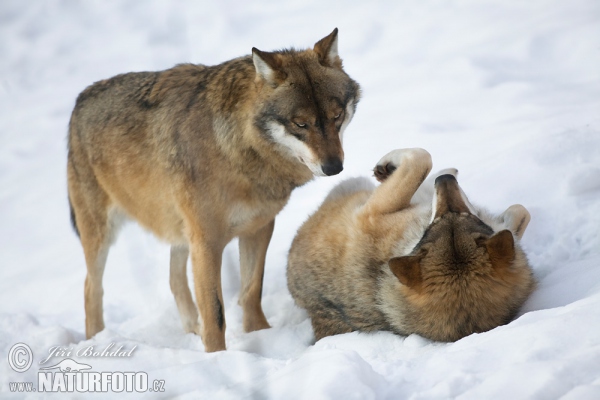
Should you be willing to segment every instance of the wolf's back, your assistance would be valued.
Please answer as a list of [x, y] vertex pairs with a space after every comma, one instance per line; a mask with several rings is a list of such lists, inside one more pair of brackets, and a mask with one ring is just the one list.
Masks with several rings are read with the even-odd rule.
[[156, 72], [134, 72], [118, 75], [108, 79], [95, 82], [79, 94], [72, 114], [70, 134], [74, 133], [72, 128], [79, 129], [79, 134], [86, 134], [82, 129], [85, 125], [92, 124], [97, 127], [107, 127], [116, 123], [131, 122], [137, 114], [152, 107], [149, 97], [160, 73]]

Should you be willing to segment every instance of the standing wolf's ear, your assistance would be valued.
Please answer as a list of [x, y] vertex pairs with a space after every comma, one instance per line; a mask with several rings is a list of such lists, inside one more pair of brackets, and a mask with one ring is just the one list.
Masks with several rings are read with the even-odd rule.
[[403, 256], [401, 257], [392, 258], [389, 262], [390, 269], [403, 285], [415, 290], [419, 291], [421, 287], [422, 279], [420, 264], [421, 256]]
[[252, 50], [252, 58], [256, 70], [257, 76], [265, 80], [270, 86], [275, 87], [286, 79], [286, 75], [281, 68], [281, 60], [276, 53], [263, 52], [253, 47]]
[[342, 62], [338, 54], [338, 30], [339, 29], [335, 28], [332, 33], [327, 36], [316, 43], [313, 49], [318, 56], [319, 61], [323, 66], [342, 68]]

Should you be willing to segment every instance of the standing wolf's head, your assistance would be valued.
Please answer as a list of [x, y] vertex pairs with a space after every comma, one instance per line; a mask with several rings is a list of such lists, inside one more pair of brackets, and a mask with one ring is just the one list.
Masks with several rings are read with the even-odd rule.
[[331, 34], [316, 43], [313, 49], [298, 51], [292, 49], [273, 52], [264, 52], [254, 48], [252, 56], [257, 74], [256, 83], [261, 86], [259, 98], [260, 105], [254, 123], [268, 139], [273, 142], [282, 153], [305, 164], [316, 175], [335, 175], [342, 171], [344, 155], [342, 147], [342, 135], [353, 116], [360, 96], [359, 85], [342, 70], [342, 62], [338, 55], [338, 32], [337, 27]]
[[402, 285], [386, 292], [393, 296], [392, 291], [400, 290], [404, 300], [398, 325], [411, 332], [416, 332], [433, 340], [453, 341], [475, 332], [483, 332], [509, 322], [515, 315], [534, 287], [534, 280], [525, 255], [515, 240], [521, 237], [531, 217], [523, 206], [513, 204], [495, 222], [495, 230], [476, 216], [473, 208], [452, 175], [442, 175], [436, 179], [431, 223], [427, 228], [421, 240], [410, 255], [391, 259], [388, 264]]

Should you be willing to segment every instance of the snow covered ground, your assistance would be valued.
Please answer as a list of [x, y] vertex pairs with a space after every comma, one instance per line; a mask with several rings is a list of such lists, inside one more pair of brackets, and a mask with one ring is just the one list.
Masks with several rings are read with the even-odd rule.
[[[104, 348], [111, 344], [134, 350], [130, 358], [71, 358], [92, 366], [92, 371], [143, 371], [165, 383], [165, 392], [130, 393], [122, 397], [317, 399], [507, 399], [600, 399], [600, 3], [594, 0], [546, 1], [353, 1], [339, 2], [296, 0], [278, 2], [208, 1], [38, 1], [2, 0], [0, 8], [0, 398], [24, 396], [10, 391], [10, 382], [36, 382], [40, 366], [54, 365], [65, 357], [55, 357], [39, 366], [54, 345], [69, 349]], [[228, 351], [207, 355], [198, 336], [183, 333], [168, 281], [169, 248], [133, 223], [125, 227], [110, 254], [104, 281], [106, 330], [87, 342], [84, 337], [83, 284], [85, 269], [81, 247], [69, 224], [65, 174], [67, 123], [76, 95], [91, 82], [127, 71], [164, 69], [181, 62], [213, 64], [250, 52], [253, 45], [263, 50], [311, 46], [338, 26], [340, 50], [347, 72], [363, 86], [363, 99], [347, 132], [345, 172], [336, 177], [318, 179], [296, 191], [278, 218], [267, 258], [263, 304], [272, 329], [246, 334], [241, 329], [241, 310], [237, 304], [239, 269], [236, 241], [225, 249], [223, 271]], [[486, 333], [473, 335], [451, 344], [434, 343], [417, 336], [399, 337], [388, 333], [366, 334], [353, 333], [324, 339], [315, 344], [307, 314], [294, 305], [285, 281], [286, 253], [296, 230], [340, 179], [369, 174], [376, 160], [393, 148], [419, 146], [433, 155], [434, 170], [452, 166], [460, 170], [459, 182], [472, 201], [498, 212], [517, 202], [529, 208], [533, 219], [522, 240], [540, 285], [515, 321]], [[7, 361], [11, 347], [21, 341], [33, 350], [33, 366], [23, 374], [13, 371]]]

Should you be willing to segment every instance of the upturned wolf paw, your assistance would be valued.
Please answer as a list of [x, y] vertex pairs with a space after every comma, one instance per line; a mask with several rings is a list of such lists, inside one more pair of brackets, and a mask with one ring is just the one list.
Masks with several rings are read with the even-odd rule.
[[376, 179], [380, 182], [384, 182], [396, 169], [397, 167], [391, 163], [388, 163], [384, 165], [377, 165], [374, 169], [374, 175]]
[[431, 156], [426, 150], [419, 148], [410, 148], [406, 149], [397, 149], [390, 152], [380, 159], [374, 169], [374, 177], [380, 182], [385, 181], [400, 165], [400, 164], [409, 160], [409, 162], [421, 160], [427, 160], [431, 165]]

